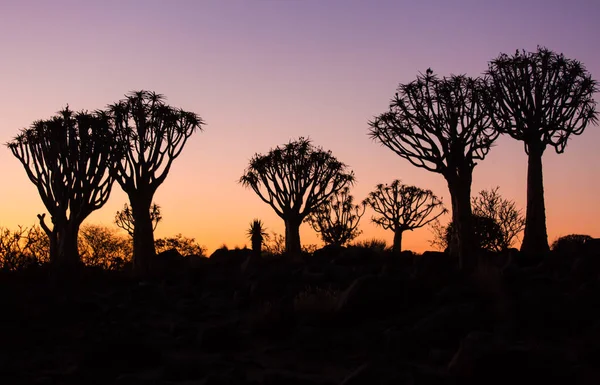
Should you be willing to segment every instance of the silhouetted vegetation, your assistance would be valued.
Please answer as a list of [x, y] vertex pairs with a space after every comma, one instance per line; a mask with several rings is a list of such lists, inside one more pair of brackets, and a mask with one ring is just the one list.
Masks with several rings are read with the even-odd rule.
[[255, 219], [250, 225], [250, 227], [247, 232], [247, 234], [251, 241], [252, 250], [255, 256], [261, 257], [262, 252], [262, 247], [264, 240], [268, 239], [268, 235], [265, 228], [263, 223], [259, 219]]
[[354, 205], [354, 198], [349, 192], [348, 186], [331, 195], [322, 205], [316, 208], [306, 219], [314, 230], [318, 233], [322, 240], [327, 245], [342, 246], [358, 237], [362, 232], [357, 228], [361, 218], [365, 211], [365, 205]]
[[596, 101], [593, 94], [598, 91], [597, 83], [580, 62], [567, 58], [562, 54], [557, 54], [544, 47], [538, 47], [537, 52], [518, 51], [512, 56], [503, 53], [490, 62], [487, 72], [491, 78], [491, 92], [488, 104], [494, 126], [497, 130], [523, 142], [528, 157], [526, 222], [521, 251], [529, 254], [544, 253], [549, 250], [547, 237], [542, 168], [542, 156], [547, 146], [554, 147], [557, 153], [563, 153], [570, 135], [580, 135], [590, 123], [597, 123]]
[[477, 160], [483, 160], [489, 151], [498, 134], [492, 127], [484, 103], [489, 88], [484, 79], [453, 75], [448, 78], [438, 78], [429, 68], [425, 74], [418, 75], [416, 80], [406, 84], [400, 84], [397, 92], [390, 104], [389, 111], [378, 116], [370, 122], [370, 136], [415, 166], [441, 174], [447, 181], [452, 202], [452, 219], [456, 226], [454, 236], [456, 248], [451, 248], [451, 253], [459, 255], [461, 268], [471, 269], [475, 266], [476, 259], [472, 238], [473, 234], [472, 217], [470, 199], [473, 170]]
[[492, 219], [500, 228], [501, 236], [496, 238], [496, 243], [491, 249], [495, 251], [502, 251], [511, 248], [518, 239], [519, 234], [524, 230], [525, 224], [525, 219], [514, 201], [502, 198], [498, 191], [498, 186], [490, 190], [481, 190], [478, 195], [472, 198], [472, 211], [475, 216], [484, 217]]
[[122, 158], [122, 142], [112, 133], [110, 118], [102, 112], [90, 113], [84, 112], [74, 113], [67, 107], [52, 119], [36, 121], [30, 128], [24, 130], [11, 142], [6, 144], [23, 165], [31, 182], [36, 186], [44, 204], [51, 216], [52, 230], [44, 223], [45, 214], [38, 215], [41, 227], [46, 233], [50, 241], [50, 260], [56, 265], [76, 265], [80, 263], [78, 248], [78, 235], [81, 224], [93, 211], [102, 207], [108, 200], [114, 179], [109, 172]]
[[410, 231], [425, 226], [447, 212], [442, 203], [430, 190], [424, 190], [417, 187], [401, 184], [401, 180], [395, 180], [389, 185], [378, 184], [365, 200], [364, 204], [370, 206], [379, 216], [372, 216], [372, 221], [383, 228], [394, 231], [394, 238], [392, 250], [399, 253], [402, 249], [402, 236], [405, 231]]
[[186, 257], [191, 256], [206, 256], [207, 249], [203, 246], [198, 244], [195, 238], [191, 237], [186, 237], [181, 234], [178, 234], [173, 237], [168, 237], [160, 238], [155, 240], [155, 245], [157, 253], [159, 253], [174, 249], [182, 256]]
[[81, 227], [78, 247], [82, 260], [86, 265], [100, 267], [109, 270], [123, 270], [126, 263], [131, 262], [132, 250], [132, 244], [131, 240], [119, 234], [116, 229], [105, 226], [90, 224], [86, 224]]
[[[476, 250], [499, 251], [499, 245], [503, 243], [504, 238], [501, 226], [492, 218], [473, 214], [472, 220], [474, 231], [473, 240], [475, 243]], [[453, 224], [451, 221], [448, 225], [443, 226], [437, 221], [432, 227], [434, 239], [429, 243], [441, 250], [447, 250], [451, 242], [453, 231]]]
[[594, 238], [590, 236], [582, 234], [571, 234], [559, 237], [552, 243], [551, 248], [552, 251], [562, 254], [568, 254], [573, 255], [581, 253], [583, 251], [586, 244]]
[[[135, 224], [135, 220], [130, 206], [126, 203], [123, 208], [123, 210], [117, 211], [115, 215], [115, 224], [120, 228], [124, 230], [133, 238], [134, 234]], [[162, 216], [160, 210], [160, 206], [154, 203], [150, 208], [150, 217], [153, 225], [152, 227], [153, 231], [156, 230], [158, 223], [162, 220]]]
[[262, 200], [273, 208], [278, 216], [284, 220], [286, 232], [285, 237], [287, 254], [298, 255], [301, 251], [301, 245], [299, 231], [300, 225], [307, 216], [326, 201], [331, 196], [349, 184], [354, 183], [354, 173], [346, 171], [347, 166], [335, 158], [331, 152], [313, 146], [310, 140], [302, 138], [271, 150], [267, 155], [255, 154], [240, 181], [243, 186], [250, 187]]
[[201, 130], [204, 122], [197, 114], [167, 105], [162, 95], [144, 90], [132, 92], [124, 99], [110, 106], [108, 111], [114, 120], [114, 133], [122, 141], [128, 144], [125, 159], [116, 165], [113, 172], [116, 180], [129, 197], [134, 225], [133, 246], [133, 265], [136, 272], [143, 275], [147, 272], [150, 260], [156, 255], [153, 230], [153, 220], [151, 214], [151, 204], [156, 191], [166, 178], [174, 160], [180, 155], [189, 137], [197, 130]]
[[49, 239], [39, 226], [26, 227], [20, 226], [15, 230], [11, 230], [7, 228], [0, 228], [0, 270], [9, 271], [22, 270], [34, 266], [38, 266], [49, 262], [50, 248]]

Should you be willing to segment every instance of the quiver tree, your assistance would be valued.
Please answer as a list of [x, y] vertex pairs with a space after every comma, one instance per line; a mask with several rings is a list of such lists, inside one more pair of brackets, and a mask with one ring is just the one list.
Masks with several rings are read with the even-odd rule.
[[247, 234], [251, 241], [252, 249], [253, 254], [260, 257], [262, 253], [262, 249], [263, 241], [269, 237], [262, 221], [258, 219], [254, 219], [251, 223], [249, 228]]
[[478, 78], [474, 79], [463, 75], [439, 79], [429, 68], [425, 75], [420, 74], [415, 81], [399, 85], [397, 93], [391, 101], [389, 111], [378, 116], [370, 122], [370, 136], [378, 141], [415, 166], [441, 174], [447, 182], [451, 198], [453, 222], [457, 224], [451, 253], [458, 254], [461, 268], [470, 269], [476, 264], [475, 251], [471, 239], [473, 234], [471, 214], [470, 197], [473, 170], [477, 161], [485, 158], [498, 134], [492, 129], [483, 102], [488, 88], [485, 80]]
[[542, 166], [542, 156], [547, 146], [552, 146], [557, 153], [563, 153], [570, 135], [580, 135], [588, 125], [597, 121], [596, 103], [592, 95], [598, 90], [597, 84], [581, 63], [575, 60], [568, 59], [545, 48], [538, 47], [537, 52], [518, 51], [512, 56], [501, 54], [489, 63], [487, 74], [491, 77], [491, 92], [488, 104], [494, 126], [497, 130], [523, 142], [525, 151], [528, 156], [526, 221], [521, 251], [528, 254], [549, 252], [546, 224]]
[[320, 236], [323, 241], [326, 245], [342, 246], [359, 236], [361, 232], [358, 229], [359, 222], [365, 211], [365, 205], [360, 205], [354, 204], [354, 197], [349, 193], [349, 189], [347, 186], [332, 195], [320, 206], [315, 208], [306, 219], [311, 226]]
[[[120, 228], [124, 230], [133, 238], [134, 234], [135, 224], [135, 220], [130, 206], [126, 203], [121, 211], [117, 211], [115, 215], [115, 224]], [[150, 208], [150, 216], [152, 223], [152, 227], [153, 231], [156, 230], [157, 225], [162, 219], [161, 211], [160, 210], [160, 206], [154, 203]]]
[[278, 216], [284, 220], [286, 232], [285, 236], [286, 252], [293, 255], [299, 254], [301, 250], [299, 230], [301, 224], [306, 217], [329, 198], [347, 185], [354, 182], [354, 172], [347, 172], [347, 166], [335, 158], [330, 151], [326, 151], [312, 145], [310, 140], [301, 137], [297, 140], [272, 149], [266, 155], [255, 154], [240, 181], [243, 186], [250, 187], [262, 200], [273, 208]]
[[430, 190], [424, 190], [414, 186], [403, 185], [399, 180], [395, 180], [389, 185], [378, 184], [375, 190], [369, 193], [368, 197], [365, 199], [364, 204], [370, 206], [379, 216], [372, 216], [372, 221], [383, 228], [394, 231], [394, 239], [392, 249], [395, 253], [402, 251], [402, 236], [404, 231], [417, 229], [426, 225], [435, 220], [447, 212], [442, 203]]
[[52, 229], [45, 222], [45, 214], [38, 215], [41, 226], [48, 236], [50, 243], [50, 262], [56, 265], [76, 265], [80, 263], [78, 248], [78, 233], [82, 222], [94, 211], [102, 207], [108, 200], [114, 180], [109, 171], [119, 161], [124, 149], [113, 133], [109, 117], [102, 112], [90, 113], [84, 112], [74, 113], [67, 107], [52, 119], [36, 121], [30, 128], [24, 130], [11, 142], [7, 144], [14, 156], [19, 159], [32, 183], [36, 185], [41, 198], [51, 217]]
[[147, 273], [149, 260], [156, 255], [153, 230], [153, 221], [150, 208], [156, 190], [165, 180], [174, 160], [180, 155], [189, 137], [205, 123], [197, 114], [167, 105], [162, 95], [147, 91], [136, 91], [130, 93], [126, 98], [109, 107], [109, 113], [114, 117], [114, 131], [118, 137], [129, 145], [122, 162], [118, 163], [114, 169], [114, 173], [116, 180], [129, 197], [132, 215], [135, 225], [133, 231], [133, 269], [139, 274]]

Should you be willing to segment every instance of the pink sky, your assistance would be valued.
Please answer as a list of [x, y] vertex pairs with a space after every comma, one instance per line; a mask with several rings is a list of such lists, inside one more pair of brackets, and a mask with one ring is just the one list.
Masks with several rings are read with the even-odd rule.
[[[592, 1], [422, 1], [418, 2], [329, 0], [121, 1], [86, 2], [74, 1], [18, 1], [0, 3], [0, 86], [0, 139], [4, 144], [37, 119], [48, 118], [68, 103], [72, 109], [98, 109], [121, 98], [130, 90], [146, 89], [165, 94], [170, 104], [198, 113], [208, 123], [204, 131], [193, 136], [154, 199], [162, 208], [164, 220], [157, 229], [157, 237], [179, 234], [194, 237], [211, 251], [225, 243], [231, 247], [249, 245], [245, 232], [253, 218], [261, 218], [270, 231], [283, 232], [283, 221], [251, 191], [236, 183], [253, 155], [300, 136], [308, 137], [354, 169], [358, 181], [351, 193], [360, 201], [378, 184], [400, 179], [405, 183], [431, 189], [449, 205], [448, 189], [442, 177], [414, 167], [368, 137], [368, 120], [385, 110], [399, 83], [409, 82], [429, 67], [441, 75], [465, 73], [475, 77], [487, 69], [487, 62], [502, 52], [511, 53], [518, 49], [534, 50], [539, 44], [583, 62], [595, 78], [600, 80], [599, 3]], [[549, 240], [574, 232], [600, 237], [599, 128], [593, 126], [569, 142], [565, 154], [557, 155], [548, 150], [543, 159]], [[499, 185], [501, 194], [525, 208], [526, 159], [521, 142], [501, 137], [487, 159], [475, 168], [473, 193]], [[5, 147], [0, 153], [4, 179], [0, 186], [0, 226], [32, 225], [45, 208], [17, 159]], [[128, 199], [116, 184], [109, 202], [86, 221], [111, 226], [115, 213]], [[404, 248], [421, 251], [429, 248], [430, 230], [423, 228], [404, 235]], [[391, 242], [393, 233], [376, 228], [369, 221], [372, 212], [368, 210], [361, 224], [362, 239], [377, 237]], [[302, 244], [320, 243], [307, 223], [301, 227]]]

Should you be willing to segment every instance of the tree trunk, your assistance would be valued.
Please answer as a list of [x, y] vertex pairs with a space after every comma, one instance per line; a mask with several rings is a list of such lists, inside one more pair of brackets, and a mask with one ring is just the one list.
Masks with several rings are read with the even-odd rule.
[[400, 253], [402, 250], [402, 237], [404, 230], [402, 229], [396, 229], [394, 233], [393, 245], [392, 250], [395, 253]]
[[546, 223], [544, 193], [543, 183], [542, 156], [544, 150], [540, 141], [537, 143], [528, 143], [528, 149], [527, 198], [526, 221], [523, 240], [521, 248], [521, 252], [527, 255], [543, 254], [549, 251]]
[[459, 265], [461, 270], [471, 271], [475, 268], [477, 259], [476, 250], [474, 243], [474, 234], [471, 205], [471, 193], [472, 171], [470, 172], [465, 172], [459, 177], [451, 177], [447, 179], [449, 190], [451, 196], [453, 232], [449, 249], [451, 254], [457, 256], [459, 260]]
[[78, 248], [78, 235], [80, 224], [70, 220], [62, 222], [62, 226], [58, 228], [56, 241], [57, 243], [55, 264], [62, 267], [67, 266], [75, 266], [81, 263]]
[[293, 256], [299, 255], [301, 252], [301, 247], [299, 229], [300, 225], [302, 221], [300, 219], [293, 217], [289, 217], [285, 219], [285, 224], [286, 240], [285, 238], [286, 246], [286, 253], [287, 253]]
[[150, 209], [152, 196], [146, 197], [140, 195], [136, 196], [130, 195], [130, 201], [134, 223], [133, 246], [133, 270], [135, 275], [144, 276], [148, 274], [150, 269], [150, 262], [156, 255], [153, 230], [153, 225], [150, 213]]
[[263, 237], [261, 236], [252, 236], [251, 243], [252, 241], [252, 251], [255, 256], [260, 257], [262, 253], [262, 247]]

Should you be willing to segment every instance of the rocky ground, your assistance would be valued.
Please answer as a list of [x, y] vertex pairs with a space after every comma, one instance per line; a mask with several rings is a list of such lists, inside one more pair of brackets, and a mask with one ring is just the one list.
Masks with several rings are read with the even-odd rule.
[[322, 250], [300, 262], [249, 258], [243, 251], [222, 252], [210, 259], [194, 259], [192, 267], [164, 269], [169, 274], [142, 282], [120, 274], [85, 269], [74, 276], [49, 278], [43, 269], [0, 275], [0, 384], [171, 384], [202, 385], [231, 384], [349, 385], [366, 384], [600, 384], [600, 252], [591, 250], [577, 256], [553, 254], [540, 262], [519, 260], [504, 269], [489, 266], [470, 276], [459, 273], [448, 256], [438, 253], [391, 255], [367, 249]]

